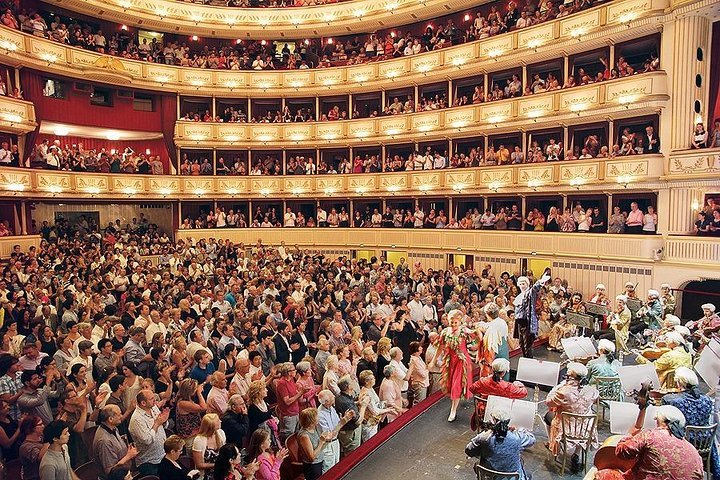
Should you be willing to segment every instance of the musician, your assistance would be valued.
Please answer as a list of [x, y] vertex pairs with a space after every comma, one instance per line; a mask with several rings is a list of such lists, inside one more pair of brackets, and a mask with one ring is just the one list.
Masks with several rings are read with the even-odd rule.
[[664, 314], [666, 316], [670, 314], [674, 315], [676, 307], [676, 300], [672, 293], [671, 286], [667, 283], [663, 283], [660, 288], [661, 297], [660, 299], [663, 306]]
[[[579, 414], [592, 414], [592, 408], [599, 396], [598, 390], [593, 386], [586, 385], [586, 378], [589, 370], [582, 364], [575, 362], [570, 362], [567, 367], [566, 379], [552, 389], [545, 400], [548, 410], [545, 420], [550, 426], [548, 447], [555, 457], [559, 454], [562, 432], [562, 425], [561, 414], [565, 412]], [[581, 468], [578, 452], [582, 446], [576, 443], [568, 442], [568, 449], [575, 449], [571, 459], [571, 470], [577, 474]], [[595, 430], [593, 434], [596, 444], [597, 431]]]
[[[676, 370], [681, 367], [692, 368], [692, 357], [684, 340], [680, 333], [674, 331], [666, 334], [666, 340], [667, 346], [670, 350], [660, 356], [654, 363], [661, 384], [661, 388], [667, 389], [675, 387], [674, 375]], [[636, 351], [637, 355], [636, 360], [638, 364], [646, 364], [650, 361]]]
[[[588, 383], [592, 385], [597, 377], [618, 377], [618, 368], [622, 365], [615, 357], [616, 348], [614, 343], [607, 339], [601, 339], [598, 343], [598, 358], [591, 360], [587, 363], [587, 368], [588, 372], [587, 379]], [[605, 397], [618, 392], [603, 392]], [[620, 390], [620, 385], [615, 384], [618, 391]]]
[[[713, 413], [714, 401], [708, 395], [704, 395], [699, 389], [699, 380], [694, 371], [687, 368], [682, 367], [677, 369], [675, 376], [676, 387], [682, 391], [678, 393], [666, 394], [662, 399], [662, 405], [671, 405], [678, 408], [684, 415], [686, 422], [686, 426], [708, 426]], [[720, 478], [720, 456], [718, 458], [717, 443], [713, 442], [713, 448], [711, 454], [711, 471], [715, 478]]]
[[624, 295], [629, 299], [638, 299], [637, 293], [635, 289], [635, 284], [631, 282], [627, 281], [625, 285], [625, 290], [623, 294]]
[[479, 458], [480, 464], [492, 470], [503, 472], [520, 472], [519, 480], [526, 480], [530, 478], [524, 469], [521, 457], [522, 450], [532, 447], [535, 442], [535, 436], [530, 432], [522, 428], [514, 429], [509, 429], [510, 412], [502, 408], [496, 408], [490, 415], [490, 424], [469, 442], [465, 450], [466, 455]]
[[716, 309], [715, 304], [707, 303], [701, 306], [704, 316], [698, 320], [690, 322], [686, 325], [693, 333], [693, 344], [697, 350], [704, 344], [708, 342], [709, 337], [714, 333], [720, 331], [720, 317], [715, 313]]
[[470, 392], [474, 395], [480, 396], [483, 401], [477, 402], [477, 409], [471, 419], [471, 428], [475, 431], [477, 426], [483, 421], [485, 412], [486, 401], [489, 396], [493, 395], [513, 399], [521, 399], [527, 396], [527, 389], [520, 381], [509, 382], [504, 379], [509, 374], [510, 368], [510, 362], [504, 358], [497, 358], [492, 363], [492, 375], [482, 377], [470, 386]]
[[[597, 284], [595, 293], [589, 302], [595, 304], [604, 306], [610, 311], [611, 306], [611, 302], [606, 295], [606, 288], [604, 284]], [[606, 325], [607, 320], [606, 316], [601, 316], [601, 322], [603, 329]]]
[[[668, 405], [663, 405], [656, 409], [655, 418], [657, 427], [651, 430], [642, 430], [634, 428], [630, 435], [619, 442], [615, 449], [616, 455], [624, 459], [636, 460], [634, 466], [620, 477], [626, 480], [662, 480], [669, 479], [700, 480], [704, 478], [702, 459], [693, 445], [684, 439], [685, 425], [685, 418], [683, 414], [678, 408]], [[615, 470], [601, 470], [593, 476], [590, 472], [587, 477], [599, 480], [618, 477], [614, 475]], [[641, 410], [645, 409], [647, 405], [641, 404]]]
[[658, 291], [653, 289], [649, 289], [647, 295], [647, 303], [637, 312], [637, 317], [642, 319], [650, 330], [659, 330], [661, 327], [661, 323], [663, 315], [663, 308], [660, 299], [660, 295]]
[[551, 277], [547, 269], [545, 273], [531, 288], [529, 277], [523, 276], [518, 278], [517, 282], [520, 292], [514, 299], [515, 314], [515, 323], [513, 336], [519, 339], [523, 356], [529, 358], [533, 358], [533, 344], [539, 329], [539, 322], [538, 313], [536, 309], [537, 298], [542, 287], [549, 281]]
[[606, 339], [615, 341], [616, 349], [621, 351], [625, 354], [630, 353], [627, 344], [629, 336], [629, 329], [631, 322], [631, 311], [626, 307], [627, 297], [624, 295], [617, 295], [615, 309], [609, 316], [609, 324], [610, 328], [605, 330], [595, 332], [593, 336], [597, 339]]

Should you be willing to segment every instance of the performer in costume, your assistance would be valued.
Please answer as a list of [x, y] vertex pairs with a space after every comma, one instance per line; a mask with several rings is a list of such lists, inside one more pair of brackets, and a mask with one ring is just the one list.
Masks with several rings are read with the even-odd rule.
[[520, 277], [517, 282], [520, 292], [514, 300], [515, 314], [515, 323], [513, 336], [519, 339], [523, 356], [529, 358], [533, 358], [533, 343], [538, 333], [539, 325], [538, 314], [536, 310], [536, 303], [541, 288], [551, 279], [549, 269], [546, 269], [545, 273], [541, 279], [531, 286], [528, 277]]
[[466, 345], [478, 336], [475, 331], [467, 328], [463, 321], [464, 313], [459, 310], [451, 310], [448, 314], [448, 320], [449, 326], [442, 330], [440, 334], [437, 354], [443, 353], [445, 357], [442, 368], [442, 378], [443, 390], [451, 399], [451, 410], [447, 421], [451, 422], [455, 420], [458, 406], [461, 398], [471, 398], [469, 387], [472, 382], [472, 361]]
[[[477, 362], [481, 365], [481, 369], [480, 376], [492, 375], [493, 371], [492, 365], [494, 360], [498, 358], [503, 358], [509, 360], [508, 334], [509, 334], [507, 323], [503, 319], [499, 318], [499, 307], [494, 303], [489, 303], [483, 309], [487, 319], [485, 326], [485, 330], [482, 336], [482, 341], [478, 342]], [[506, 372], [504, 380], [508, 380], [510, 372]]]

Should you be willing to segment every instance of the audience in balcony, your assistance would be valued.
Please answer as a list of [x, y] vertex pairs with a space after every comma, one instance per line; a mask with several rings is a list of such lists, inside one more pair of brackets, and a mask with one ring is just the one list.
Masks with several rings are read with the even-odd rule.
[[[439, 25], [429, 24], [421, 36], [408, 32], [403, 35], [393, 31], [369, 35], [364, 41], [359, 37], [346, 40], [327, 39], [324, 45], [319, 45], [316, 40], [297, 41], [294, 45], [286, 44], [280, 49], [274, 42], [260, 41], [237, 41], [221, 47], [191, 48], [186, 42], [170, 42], [164, 44], [156, 38], [139, 42], [124, 31], [107, 36], [97, 26], [81, 23], [76, 19], [24, 10], [18, 11], [14, 4], [2, 16], [2, 25], [80, 48], [137, 60], [199, 68], [239, 70], [292, 69], [322, 68], [337, 65], [352, 65], [376, 60], [408, 56], [485, 38], [552, 20], [593, 6], [594, 0], [576, 0], [556, 7], [552, 2], [537, 2], [530, 0], [520, 9], [513, 0], [504, 8], [491, 4], [487, 13], [477, 12], [477, 17], [464, 29], [458, 28], [451, 18]], [[231, 4], [278, 4], [277, 0], [226, 0]], [[285, 3], [322, 4], [335, 0], [285, 0]]]
[[720, 206], [716, 203], [714, 198], [708, 198], [706, 203], [702, 210], [698, 210], [696, 221], [694, 225], [695, 233], [701, 236], [720, 236]]
[[[160, 155], [155, 155], [135, 152], [132, 148], [127, 147], [121, 151], [114, 149], [108, 151], [104, 148], [96, 149], [85, 149], [82, 142], [72, 146], [67, 144], [63, 147], [58, 139], [51, 141], [45, 137], [40, 144], [35, 145], [21, 166], [17, 145], [13, 145], [10, 150], [11, 160], [9, 166], [20, 166], [43, 169], [82, 172], [115, 173], [142, 174], [147, 175], [151, 174], [160, 175], [166, 173]], [[0, 160], [3, 156], [3, 149], [7, 147], [4, 143], [0, 150]]]

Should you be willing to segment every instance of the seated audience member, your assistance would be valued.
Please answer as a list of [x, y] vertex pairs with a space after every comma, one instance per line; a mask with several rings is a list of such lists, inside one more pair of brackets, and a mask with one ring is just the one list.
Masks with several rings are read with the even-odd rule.
[[530, 477], [525, 471], [521, 457], [521, 452], [535, 445], [535, 437], [533, 433], [521, 428], [509, 429], [510, 411], [500, 408], [495, 408], [490, 414], [490, 423], [481, 425], [481, 432], [469, 442], [465, 449], [466, 455], [479, 458], [480, 464], [492, 470], [500, 472], [519, 472], [521, 480], [529, 479]]

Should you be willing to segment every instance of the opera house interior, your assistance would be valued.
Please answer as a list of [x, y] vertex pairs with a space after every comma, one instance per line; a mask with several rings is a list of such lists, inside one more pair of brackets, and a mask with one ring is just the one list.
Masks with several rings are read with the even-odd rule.
[[720, 480], [720, 2], [702, 0], [0, 0], [0, 480], [172, 480], [459, 479]]

